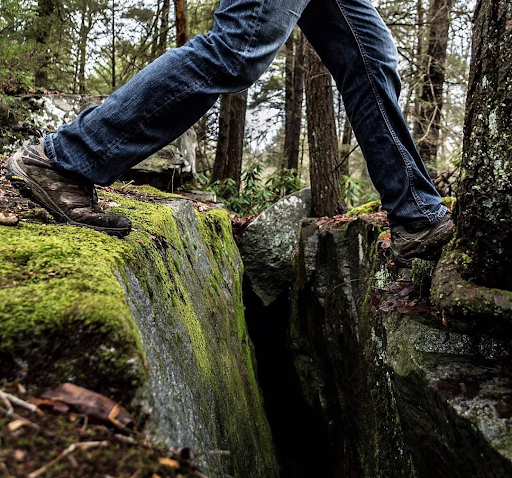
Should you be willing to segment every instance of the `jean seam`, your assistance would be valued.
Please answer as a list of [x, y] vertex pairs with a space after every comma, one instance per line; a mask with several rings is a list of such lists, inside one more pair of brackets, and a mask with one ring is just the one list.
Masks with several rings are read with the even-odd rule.
[[424, 209], [424, 204], [418, 196], [414, 186], [414, 174], [412, 170], [412, 167], [403, 150], [384, 110], [383, 111], [382, 102], [374, 83], [373, 75], [369, 67], [366, 53], [360, 40], [354, 28], [349, 19], [344, 7], [336, 0], [336, 2], [355, 39], [362, 58], [367, 76], [381, 114], [384, 120], [388, 130], [405, 164], [410, 188], [415, 202], [418, 209], [428, 220], [431, 224], [434, 215]]
[[[255, 20], [251, 26], [254, 29], [243, 52], [246, 53], [252, 45], [257, 32], [261, 27], [262, 22], [260, 14], [267, 0], [262, 0], [258, 13]], [[156, 114], [168, 105], [172, 101], [177, 101], [191, 90], [182, 91], [182, 94], [169, 98], [150, 113], [146, 114], [145, 117], [144, 124], [154, 115]], [[108, 160], [126, 141], [129, 136], [133, 134], [133, 129], [128, 131], [113, 145], [109, 149], [105, 154], [104, 160]], [[240, 60], [232, 66], [233, 69], [238, 68], [246, 61], [245, 57], [240, 57]], [[208, 76], [206, 80], [206, 85], [211, 86], [213, 77]], [[195, 82], [192, 89], [199, 89], [199, 82]], [[138, 126], [140, 127], [140, 122]]]

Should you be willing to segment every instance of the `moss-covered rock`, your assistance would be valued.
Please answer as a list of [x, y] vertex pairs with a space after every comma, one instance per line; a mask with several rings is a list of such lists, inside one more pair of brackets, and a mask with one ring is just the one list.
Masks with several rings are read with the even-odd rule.
[[[321, 412], [328, 427], [334, 468], [344, 476], [371, 478], [407, 477], [430, 478], [504, 478], [512, 475], [512, 383], [510, 379], [511, 331], [494, 322], [478, 327], [457, 323], [408, 298], [412, 290], [410, 272], [389, 273], [377, 253], [378, 229], [362, 220], [357, 220], [321, 236], [309, 225], [302, 230], [291, 313], [290, 328], [295, 364], [301, 379], [303, 392], [312, 406]], [[429, 276], [430, 272], [416, 270], [416, 279]]]
[[[242, 263], [232, 236], [228, 212], [218, 210], [197, 213], [192, 202], [166, 196], [157, 201], [141, 202], [119, 194], [103, 193], [104, 198], [116, 205], [115, 211], [129, 216], [134, 225], [133, 232], [123, 241], [93, 231], [63, 226], [51, 226], [27, 222], [16, 228], [0, 227], [0, 368], [4, 377], [22, 377], [25, 381], [47, 386], [64, 381], [70, 381], [112, 396], [125, 403], [135, 397], [149, 414], [148, 428], [174, 446], [191, 446], [197, 451], [230, 450], [231, 458], [205, 453], [201, 459], [213, 476], [227, 473], [236, 477], [277, 477], [271, 436], [256, 378], [251, 342], [247, 334], [241, 292]], [[145, 191], [152, 197], [156, 191]]]

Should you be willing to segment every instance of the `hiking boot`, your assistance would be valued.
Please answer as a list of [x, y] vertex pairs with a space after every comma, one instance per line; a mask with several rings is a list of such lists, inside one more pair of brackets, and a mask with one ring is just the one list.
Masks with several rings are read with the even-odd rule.
[[451, 213], [448, 211], [441, 221], [433, 225], [418, 231], [410, 232], [403, 226], [396, 226], [391, 229], [391, 249], [393, 253], [395, 263], [402, 267], [411, 267], [413, 258], [418, 258], [428, 260], [432, 260], [439, 256], [442, 247], [450, 241], [453, 235], [454, 229], [454, 224], [451, 217]]
[[41, 205], [51, 213], [57, 221], [80, 227], [86, 227], [118, 237], [125, 237], [131, 231], [131, 223], [129, 219], [123, 216], [112, 214], [106, 214], [99, 205], [95, 188], [93, 184], [77, 177], [57, 170], [46, 156], [43, 139], [38, 139], [23, 147], [10, 157], [6, 166], [6, 176], [11, 182], [23, 194]]

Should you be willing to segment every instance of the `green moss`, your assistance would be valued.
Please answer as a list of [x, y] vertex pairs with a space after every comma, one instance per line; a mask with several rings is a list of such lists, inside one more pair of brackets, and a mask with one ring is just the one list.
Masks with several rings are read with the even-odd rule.
[[442, 200], [442, 204], [446, 206], [448, 209], [453, 210], [454, 207], [456, 202], [456, 198], [454, 197], [443, 197]]
[[[242, 266], [238, 250], [233, 238], [229, 213], [223, 210], [212, 210], [195, 214], [196, 221], [182, 222], [172, 209], [160, 204], [139, 202], [122, 195], [102, 191], [101, 195], [118, 203], [112, 211], [128, 216], [133, 221], [133, 231], [126, 239], [120, 240], [87, 229], [26, 223], [18, 228], [2, 228], [0, 241], [0, 357], [7, 356], [28, 361], [31, 374], [57, 383], [72, 377], [79, 383], [104, 393], [115, 387], [135, 390], [144, 379], [142, 363], [146, 359], [126, 296], [131, 294], [129, 277], [133, 274], [152, 306], [168, 323], [173, 334], [169, 339], [176, 362], [200, 406], [203, 422], [217, 428], [220, 446], [235, 451], [232, 474], [237, 477], [246, 476], [249, 464], [257, 451], [267, 470], [275, 470], [272, 440], [256, 378], [252, 348], [245, 322], [242, 298]], [[38, 367], [42, 360], [47, 368], [59, 369], [52, 375], [41, 374]], [[156, 355], [151, 367], [163, 367], [164, 361]], [[212, 409], [219, 415], [212, 424]], [[70, 349], [63, 358], [59, 351]], [[134, 302], [133, 307], [143, 307]]]
[[178, 198], [183, 197], [178, 194], [173, 193], [169, 193], [148, 185], [142, 185], [124, 184], [118, 182], [113, 185], [114, 188], [122, 189], [129, 192], [133, 191], [138, 193], [142, 195], [153, 196], [167, 198]]
[[381, 207], [381, 202], [380, 200], [376, 200], [357, 207], [351, 210], [347, 213], [347, 216], [357, 216], [363, 214], [369, 214], [374, 213], [379, 211]]
[[414, 259], [412, 266], [412, 280], [415, 287], [421, 297], [428, 299], [430, 296], [430, 290], [432, 282], [432, 277], [435, 269], [436, 263], [435, 261], [427, 261], [418, 259]]

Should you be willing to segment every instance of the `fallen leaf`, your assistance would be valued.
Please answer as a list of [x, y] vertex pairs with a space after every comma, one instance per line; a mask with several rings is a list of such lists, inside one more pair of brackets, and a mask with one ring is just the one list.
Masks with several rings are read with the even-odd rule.
[[119, 427], [125, 427], [133, 425], [134, 421], [128, 411], [112, 400], [102, 395], [79, 386], [70, 383], [66, 383], [44, 392], [41, 397], [45, 399], [55, 400], [66, 404], [73, 407], [79, 413], [85, 414], [90, 417], [114, 424]]

